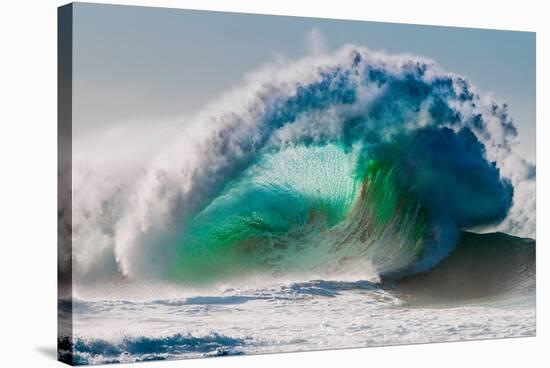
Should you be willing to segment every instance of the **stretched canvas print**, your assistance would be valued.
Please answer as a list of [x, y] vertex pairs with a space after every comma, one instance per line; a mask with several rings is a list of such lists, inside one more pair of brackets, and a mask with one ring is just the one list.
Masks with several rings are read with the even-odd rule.
[[535, 33], [141, 7], [74, 3], [59, 8], [59, 310], [58, 359], [77, 365], [469, 340], [534, 336], [536, 331], [535, 298]]

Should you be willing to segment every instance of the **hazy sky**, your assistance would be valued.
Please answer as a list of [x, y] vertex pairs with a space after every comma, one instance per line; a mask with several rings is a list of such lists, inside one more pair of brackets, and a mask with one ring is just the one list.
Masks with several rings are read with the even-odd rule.
[[74, 8], [74, 135], [82, 136], [115, 124], [138, 120], [150, 124], [175, 117], [192, 115], [225, 91], [241, 84], [244, 75], [273, 60], [278, 55], [296, 59], [307, 54], [307, 37], [314, 28], [319, 30], [328, 49], [333, 50], [350, 43], [392, 53], [410, 53], [432, 58], [445, 69], [466, 76], [484, 93], [491, 93], [499, 100], [508, 102], [520, 134], [520, 152], [534, 162], [535, 154], [535, 33], [410, 25], [357, 21], [349, 21], [245, 14], [77, 3]]

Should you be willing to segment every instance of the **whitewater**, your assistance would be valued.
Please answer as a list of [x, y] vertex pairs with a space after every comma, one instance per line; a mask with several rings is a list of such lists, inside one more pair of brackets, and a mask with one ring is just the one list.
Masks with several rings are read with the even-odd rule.
[[88, 364], [400, 344], [507, 337], [533, 336], [535, 327], [535, 166], [515, 153], [518, 135], [507, 105], [480, 94], [466, 78], [443, 70], [434, 61], [412, 55], [389, 55], [350, 45], [337, 51], [269, 65], [249, 75], [243, 86], [227, 93], [196, 116], [151, 159], [122, 168], [93, 160], [84, 152], [74, 152], [73, 195], [62, 215], [70, 215], [71, 242], [60, 247], [60, 276], [74, 283], [60, 294], [61, 335], [59, 342], [62, 359], [77, 364]]

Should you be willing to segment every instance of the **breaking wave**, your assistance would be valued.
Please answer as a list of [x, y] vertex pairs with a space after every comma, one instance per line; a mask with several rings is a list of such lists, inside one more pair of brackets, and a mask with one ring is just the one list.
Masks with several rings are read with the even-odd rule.
[[[249, 77], [245, 87], [232, 92], [185, 125], [184, 131], [136, 175], [119, 180], [93, 179], [101, 176], [76, 167], [73, 249], [78, 277], [92, 281], [104, 275], [166, 280], [194, 285], [254, 275], [337, 275], [366, 274], [403, 276], [431, 269], [453, 250], [463, 229], [491, 227], [523, 236], [534, 236], [534, 166], [513, 153], [518, 134], [506, 106], [481, 96], [465, 78], [442, 70], [431, 60], [405, 55], [392, 56], [349, 45], [333, 54], [267, 67]], [[99, 200], [88, 200], [92, 192]]]

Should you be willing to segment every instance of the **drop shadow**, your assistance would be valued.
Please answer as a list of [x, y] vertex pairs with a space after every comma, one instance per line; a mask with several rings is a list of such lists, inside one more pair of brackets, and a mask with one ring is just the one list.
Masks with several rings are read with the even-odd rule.
[[53, 360], [57, 360], [57, 350], [55, 347], [47, 346], [43, 346], [41, 347], [37, 347], [36, 350], [38, 352], [44, 356], [48, 358]]

